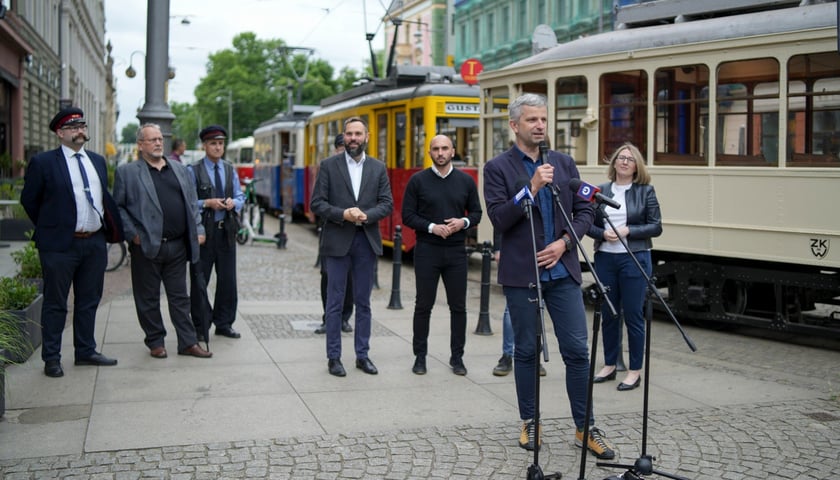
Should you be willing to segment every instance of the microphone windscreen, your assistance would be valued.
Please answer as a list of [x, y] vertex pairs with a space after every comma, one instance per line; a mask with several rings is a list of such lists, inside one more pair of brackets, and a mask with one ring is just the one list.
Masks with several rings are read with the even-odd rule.
[[580, 179], [576, 178], [571, 178], [569, 182], [569, 188], [573, 191], [577, 192], [579, 190], [582, 183]]

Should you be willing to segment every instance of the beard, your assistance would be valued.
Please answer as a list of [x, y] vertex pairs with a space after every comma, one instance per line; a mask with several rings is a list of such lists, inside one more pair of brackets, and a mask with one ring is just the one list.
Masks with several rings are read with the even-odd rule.
[[346, 152], [352, 157], [359, 157], [365, 150], [367, 146], [367, 142], [363, 142], [357, 145], [353, 144], [346, 144]]

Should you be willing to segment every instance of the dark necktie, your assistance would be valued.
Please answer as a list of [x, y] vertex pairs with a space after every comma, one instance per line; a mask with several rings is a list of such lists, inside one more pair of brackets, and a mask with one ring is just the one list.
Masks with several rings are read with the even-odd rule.
[[77, 160], [83, 182], [85, 194], [90, 204], [94, 210], [98, 213], [91, 193], [89, 180], [82, 160], [82, 156], [79, 152], [73, 155]]
[[218, 164], [214, 165], [215, 188], [215, 192], [216, 198], [224, 198], [224, 191], [221, 179], [220, 173], [220, 169]]

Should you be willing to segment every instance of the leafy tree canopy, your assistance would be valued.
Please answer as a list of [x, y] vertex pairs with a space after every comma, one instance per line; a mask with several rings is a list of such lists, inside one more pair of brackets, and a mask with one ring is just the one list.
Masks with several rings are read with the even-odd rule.
[[132, 144], [136, 143], [137, 139], [136, 135], [139, 128], [139, 124], [134, 122], [130, 122], [124, 126], [121, 132], [121, 143], [125, 143]]

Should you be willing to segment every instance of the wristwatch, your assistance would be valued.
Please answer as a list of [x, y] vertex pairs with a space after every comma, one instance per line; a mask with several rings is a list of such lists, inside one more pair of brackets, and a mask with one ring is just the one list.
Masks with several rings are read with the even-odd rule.
[[565, 244], [566, 250], [569, 251], [572, 249], [572, 243], [569, 237], [568, 236], [564, 236], [562, 237], [561, 237]]

